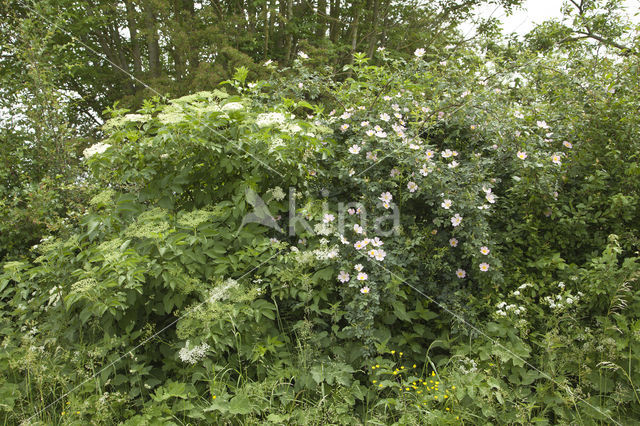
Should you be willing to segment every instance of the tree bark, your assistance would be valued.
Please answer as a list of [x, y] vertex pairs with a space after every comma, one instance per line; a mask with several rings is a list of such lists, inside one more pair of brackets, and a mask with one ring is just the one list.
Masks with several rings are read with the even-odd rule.
[[372, 58], [375, 52], [377, 41], [377, 29], [379, 10], [380, 0], [373, 0], [373, 7], [371, 19], [371, 32], [369, 36], [369, 43], [367, 55], [370, 58]]
[[267, 60], [269, 56], [269, 41], [270, 33], [272, 22], [271, 1], [267, 0], [265, 4], [263, 20], [264, 24], [264, 36], [263, 55], [263, 59]]
[[317, 5], [316, 31], [315, 32], [316, 38], [321, 39], [325, 38], [326, 32], [326, 18], [325, 18], [327, 6], [327, 0], [318, 0]]
[[341, 27], [339, 19], [340, 13], [340, 0], [331, 0], [330, 9], [330, 17], [334, 19], [332, 19], [330, 25], [330, 40], [334, 43], [336, 43], [342, 28]]
[[160, 48], [159, 43], [159, 39], [156, 20], [151, 4], [147, 1], [144, 5], [146, 40], [147, 38], [147, 44], [149, 59], [149, 69], [151, 76], [155, 78], [161, 76]]
[[293, 35], [292, 21], [293, 17], [293, 0], [286, 0], [286, 33], [285, 56], [285, 60], [288, 64], [292, 59]]
[[361, 11], [361, 7], [360, 1], [354, 1], [352, 8], [354, 9], [353, 13], [354, 17], [351, 27], [350, 31], [351, 39], [351, 56], [349, 62], [353, 62], [353, 55], [355, 52], [357, 46], [358, 34], [358, 29], [360, 18]]
[[142, 72], [142, 67], [140, 43], [138, 39], [137, 28], [136, 16], [136, 12], [131, 1], [132, 0], [126, 0], [125, 3], [127, 18], [127, 23], [130, 35], [131, 46], [131, 50], [133, 65], [134, 75], [139, 76]]

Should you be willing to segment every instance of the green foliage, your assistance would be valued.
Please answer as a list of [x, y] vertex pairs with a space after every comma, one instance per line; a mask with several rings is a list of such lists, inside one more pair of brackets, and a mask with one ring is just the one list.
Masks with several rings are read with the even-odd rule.
[[0, 416], [6, 422], [125, 424], [441, 424], [622, 423], [640, 418], [638, 391], [640, 312], [637, 161], [640, 121], [626, 112], [637, 107], [637, 62], [601, 60], [578, 52], [565, 57], [490, 47], [482, 55], [448, 49], [441, 58], [422, 50], [409, 57], [381, 51], [379, 65], [361, 53], [345, 66], [346, 79], [336, 79], [331, 69], [308, 66], [317, 58], [301, 56], [266, 80], [252, 81], [250, 66], [237, 66], [219, 88], [169, 100], [154, 98], [134, 113], [114, 105], [103, 128], [106, 138], [84, 150], [87, 186], [96, 189], [68, 232], [44, 237], [33, 257], [3, 263], [0, 278], [0, 397]]

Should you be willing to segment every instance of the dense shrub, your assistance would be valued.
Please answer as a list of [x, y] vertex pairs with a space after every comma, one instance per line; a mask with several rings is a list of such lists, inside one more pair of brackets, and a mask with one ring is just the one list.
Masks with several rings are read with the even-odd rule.
[[0, 391], [6, 397], [0, 406], [7, 421], [126, 423], [390, 423], [406, 424], [619, 422], [640, 417], [637, 387], [640, 295], [637, 279], [638, 197], [638, 118], [625, 113], [636, 106], [637, 74], [622, 64], [563, 57], [567, 72], [558, 71], [555, 58], [482, 58], [451, 51], [445, 61], [426, 60], [419, 50], [411, 61], [387, 57], [377, 66], [357, 54], [346, 81], [337, 82], [324, 72], [306, 70], [304, 54], [284, 74], [274, 73], [270, 80], [248, 83], [243, 68], [220, 89], [163, 102], [156, 98], [135, 114], [116, 109], [105, 128], [110, 137], [84, 152], [92, 181], [100, 189], [77, 230], [70, 238], [50, 238], [39, 245], [36, 262], [6, 262], [0, 280], [3, 345]]

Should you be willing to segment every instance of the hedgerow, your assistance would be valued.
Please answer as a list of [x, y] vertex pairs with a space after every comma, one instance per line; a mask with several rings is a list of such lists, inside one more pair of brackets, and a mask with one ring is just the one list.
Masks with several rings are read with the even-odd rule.
[[134, 114], [114, 107], [105, 140], [84, 151], [88, 172], [85, 183], [95, 191], [79, 227], [66, 236], [46, 238], [35, 248], [36, 261], [5, 262], [0, 280], [1, 327], [4, 351], [0, 355], [0, 409], [5, 422], [127, 424], [323, 424], [604, 423], [640, 418], [638, 391], [640, 306], [637, 250], [639, 119], [628, 111], [637, 110], [638, 66], [574, 57], [483, 57], [453, 50], [440, 59], [428, 57], [420, 48], [410, 59], [384, 55], [381, 64], [357, 54], [345, 80], [306, 66], [307, 55], [300, 55], [291, 68], [273, 72], [268, 80], [249, 82], [244, 68], [217, 90], [170, 100], [155, 98]]

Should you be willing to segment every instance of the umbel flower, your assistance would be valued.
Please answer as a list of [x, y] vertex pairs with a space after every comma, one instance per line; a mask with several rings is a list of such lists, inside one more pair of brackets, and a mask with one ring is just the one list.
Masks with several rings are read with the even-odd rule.
[[207, 351], [209, 350], [210, 346], [206, 343], [189, 348], [190, 344], [189, 340], [187, 340], [185, 346], [179, 352], [179, 356], [182, 361], [189, 364], [195, 364], [201, 359], [205, 357]]
[[101, 154], [105, 152], [111, 145], [100, 142], [99, 142], [84, 150], [83, 154], [86, 160], [96, 154]]

